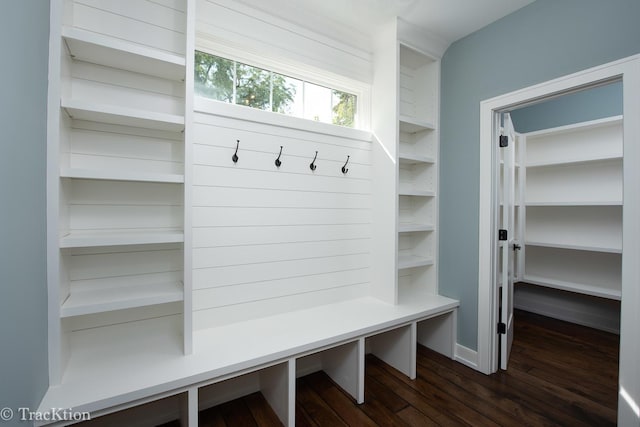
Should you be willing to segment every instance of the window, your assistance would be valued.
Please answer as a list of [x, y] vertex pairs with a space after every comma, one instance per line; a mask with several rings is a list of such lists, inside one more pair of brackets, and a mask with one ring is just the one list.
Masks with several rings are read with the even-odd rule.
[[274, 72], [202, 52], [195, 51], [195, 91], [198, 95], [220, 101], [303, 118], [348, 127], [354, 127], [357, 115], [357, 95], [322, 86]]

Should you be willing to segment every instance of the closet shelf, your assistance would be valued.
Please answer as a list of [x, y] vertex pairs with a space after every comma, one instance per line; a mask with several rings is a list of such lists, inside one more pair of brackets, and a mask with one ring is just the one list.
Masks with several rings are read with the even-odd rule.
[[408, 133], [418, 133], [416, 132], [435, 130], [435, 125], [429, 122], [421, 120], [411, 117], [404, 115], [400, 115], [399, 120], [400, 131]]
[[589, 295], [604, 298], [617, 300], [621, 300], [621, 291], [619, 290], [598, 287], [577, 283], [558, 280], [537, 276], [524, 275], [522, 282], [533, 284], [550, 288]]
[[101, 104], [80, 100], [63, 98], [61, 101], [61, 107], [66, 110], [69, 116], [73, 119], [144, 128], [177, 132], [181, 132], [184, 128], [184, 116], [163, 113], [112, 105]]
[[164, 51], [77, 28], [62, 27], [62, 36], [70, 54], [74, 59], [97, 64], [178, 81], [185, 80], [185, 57]]
[[619, 154], [612, 154], [608, 156], [595, 157], [587, 158], [584, 157], [578, 158], [561, 160], [557, 159], [552, 160], [543, 162], [534, 162], [527, 164], [527, 168], [554, 167], [568, 166], [575, 165], [580, 165], [594, 163], [616, 161], [621, 161], [623, 157], [621, 153]]
[[399, 255], [398, 258], [398, 269], [401, 270], [405, 269], [418, 267], [429, 266], [434, 264], [434, 260], [431, 258], [417, 256], [407, 255]]
[[399, 153], [398, 159], [401, 164], [407, 164], [409, 165], [414, 164], [418, 164], [423, 163], [432, 164], [436, 162], [435, 158], [429, 156], [425, 156], [415, 155], [406, 153]]
[[435, 226], [427, 224], [409, 223], [402, 223], [404, 224], [399, 224], [398, 228], [398, 232], [401, 233], [422, 232], [433, 231], [435, 230]]
[[145, 306], [183, 301], [183, 291], [181, 283], [175, 282], [173, 283], [163, 283], [111, 288], [92, 291], [84, 291], [72, 292], [61, 308], [61, 317], [71, 317]]
[[579, 245], [563, 243], [546, 242], [536, 241], [532, 241], [526, 240], [525, 245], [529, 246], [533, 246], [565, 249], [572, 250], [585, 251], [622, 254], [622, 248], [606, 247], [601, 246]]
[[148, 173], [132, 171], [108, 170], [102, 170], [75, 168], [61, 168], [60, 172], [60, 176], [64, 178], [86, 179], [99, 180], [127, 181], [146, 182], [169, 183], [184, 183], [184, 174], [168, 174]]
[[184, 233], [180, 230], [174, 230], [166, 229], [158, 230], [152, 229], [150, 230], [92, 230], [72, 231], [68, 234], [60, 238], [60, 248], [71, 248], [88, 247], [111, 246], [146, 244], [177, 243], [184, 242]]
[[608, 201], [600, 200], [593, 201], [526, 201], [525, 204], [527, 206], [556, 207], [571, 206], [622, 206], [623, 203], [622, 200], [612, 200]]

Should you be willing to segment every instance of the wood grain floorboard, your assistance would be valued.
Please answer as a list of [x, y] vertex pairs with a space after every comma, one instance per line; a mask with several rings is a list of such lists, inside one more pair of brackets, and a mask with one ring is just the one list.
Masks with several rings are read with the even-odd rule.
[[[485, 375], [423, 347], [418, 345], [416, 380], [412, 380], [372, 355], [366, 356], [365, 377], [365, 404], [359, 405], [323, 372], [317, 372], [296, 380], [296, 425], [300, 427], [366, 426], [575, 426], [612, 426], [616, 425], [619, 339], [617, 335], [523, 312], [517, 310], [515, 318], [515, 337], [508, 369], [489, 376]], [[282, 425], [260, 392], [200, 412], [200, 427], [229, 426], [275, 426]]]

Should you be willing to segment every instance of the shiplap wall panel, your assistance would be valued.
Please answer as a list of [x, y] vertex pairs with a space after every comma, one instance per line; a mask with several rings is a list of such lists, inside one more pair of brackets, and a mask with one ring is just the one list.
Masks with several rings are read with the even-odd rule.
[[163, 50], [182, 55], [185, 53], [185, 29], [186, 21], [184, 11], [157, 3], [144, 0], [68, 0], [67, 25], [73, 26], [116, 38], [125, 40], [156, 49]]
[[[68, 332], [91, 331], [97, 332], [96, 328], [101, 328], [107, 326], [113, 326], [126, 328], [132, 331], [136, 330], [136, 324], [131, 322], [148, 321], [154, 319], [173, 317], [182, 313], [182, 302], [176, 302], [135, 308], [82, 316], [72, 317], [63, 319], [63, 326]], [[163, 334], [169, 332], [165, 330]], [[74, 340], [73, 333], [71, 339]]]
[[[300, 308], [291, 301], [314, 305], [366, 294], [370, 284], [372, 211], [371, 204], [371, 155], [370, 142], [202, 113], [196, 113], [194, 130], [193, 251], [194, 323], [198, 329], [251, 318]], [[280, 145], [284, 146], [281, 168], [274, 165]], [[316, 172], [311, 171], [309, 167], [316, 149], [319, 153]], [[237, 165], [231, 160], [238, 138], [240, 142]], [[339, 170], [350, 155], [347, 175]]]
[[[197, 31], [209, 39], [226, 41], [238, 46], [251, 47], [253, 51], [274, 58], [289, 58], [296, 61], [364, 82], [372, 82], [372, 54], [365, 50], [348, 45], [335, 39], [321, 36], [291, 22], [281, 21], [266, 13], [252, 9], [232, 0], [198, 0], [197, 5], [198, 14], [196, 25]], [[249, 27], [253, 31], [244, 31]]]
[[182, 227], [183, 214], [182, 201], [182, 189], [180, 185], [172, 184], [128, 182], [74, 179], [63, 182], [66, 189], [69, 220], [69, 229], [76, 230], [122, 229], [157, 229], [161, 228], [178, 229]]
[[85, 100], [100, 103], [163, 113], [180, 115], [184, 114], [183, 83], [103, 66], [74, 60], [71, 77], [70, 93], [63, 96], [79, 100]]
[[168, 245], [152, 245], [121, 247], [116, 249], [109, 247], [69, 249], [64, 252], [68, 269], [68, 275], [73, 288], [86, 290], [93, 289], [102, 289], [135, 282], [135, 284], [156, 283], [159, 276], [166, 279], [179, 278], [183, 269], [181, 251], [180, 246], [173, 244]]
[[316, 225], [294, 225], [288, 224], [281, 226], [251, 226], [245, 225], [238, 227], [219, 226], [199, 227], [194, 228], [193, 247], [198, 248], [209, 247], [212, 241], [219, 246], [234, 246], [281, 243], [291, 243], [311, 241], [324, 241], [358, 239], [370, 238], [371, 224], [362, 224]]
[[311, 292], [302, 292], [271, 299], [267, 299], [245, 303], [241, 306], [231, 305], [208, 310], [198, 310], [193, 312], [193, 322], [195, 330], [208, 328], [214, 326], [221, 326], [241, 321], [249, 320], [294, 310], [301, 310], [324, 304], [328, 304], [360, 297], [369, 293], [370, 283], [363, 283], [354, 285], [327, 289]]
[[208, 289], [214, 287], [232, 286], [239, 284], [276, 280], [283, 277], [283, 272], [286, 272], [288, 278], [294, 277], [301, 278], [331, 272], [338, 272], [364, 269], [370, 267], [370, 254], [368, 252], [360, 254], [323, 256], [304, 259], [290, 259], [270, 262], [212, 267], [195, 268], [193, 272], [195, 284], [194, 289]]
[[414, 71], [408, 67], [400, 66], [400, 76], [399, 80], [400, 88], [400, 92], [399, 96], [400, 102], [400, 115], [412, 117], [416, 117], [415, 96], [415, 84]]
[[62, 166], [83, 169], [180, 174], [184, 173], [184, 147], [179, 134], [92, 122], [80, 121], [74, 121], [69, 135], [70, 141], [70, 146], [67, 151], [62, 153]]
[[289, 277], [272, 280], [262, 280], [258, 282], [238, 284], [234, 285], [234, 292], [229, 292], [228, 287], [220, 287], [198, 290], [194, 291], [194, 310], [200, 310], [246, 303], [250, 302], [277, 298], [300, 293], [317, 292], [325, 289], [336, 288], [369, 282], [368, 268], [357, 270], [350, 270], [309, 275]]

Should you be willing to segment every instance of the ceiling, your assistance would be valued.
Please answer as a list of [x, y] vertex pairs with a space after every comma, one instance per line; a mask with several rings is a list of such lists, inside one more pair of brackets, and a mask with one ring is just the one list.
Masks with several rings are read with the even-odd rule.
[[339, 34], [341, 38], [345, 35], [345, 26], [352, 34], [369, 39], [377, 25], [397, 16], [435, 36], [447, 45], [533, 2], [535, 0], [267, 0], [240, 0], [245, 4], [328, 36]]

